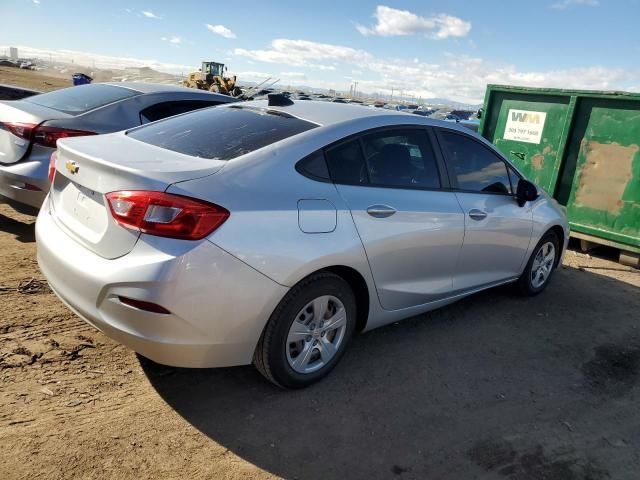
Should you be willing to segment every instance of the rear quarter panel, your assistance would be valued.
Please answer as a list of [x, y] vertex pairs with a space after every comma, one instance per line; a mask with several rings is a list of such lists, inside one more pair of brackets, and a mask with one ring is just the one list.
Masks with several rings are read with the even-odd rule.
[[[202, 198], [222, 206], [231, 212], [230, 218], [208, 238], [212, 242], [280, 284], [290, 287], [314, 271], [333, 265], [342, 265], [355, 268], [370, 282], [370, 271], [362, 244], [356, 230], [349, 210], [333, 184], [311, 180], [295, 171], [295, 162], [304, 156], [302, 151], [274, 148], [261, 152], [255, 152], [240, 159], [229, 161], [220, 173], [205, 178], [174, 184], [167, 190], [172, 193]], [[333, 231], [321, 233], [305, 233], [300, 229], [298, 207], [299, 200], [319, 200], [325, 200], [336, 210], [336, 227]]]

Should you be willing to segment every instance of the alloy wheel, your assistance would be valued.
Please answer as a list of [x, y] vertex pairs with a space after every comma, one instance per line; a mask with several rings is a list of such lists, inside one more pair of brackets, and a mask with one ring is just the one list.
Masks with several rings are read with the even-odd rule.
[[330, 295], [323, 295], [309, 302], [296, 316], [289, 330], [286, 347], [286, 354], [289, 365], [296, 372], [305, 374], [314, 372], [328, 364], [338, 351], [344, 339], [347, 325], [347, 314], [344, 305], [337, 297]]
[[531, 282], [533, 287], [537, 289], [543, 286], [550, 276], [554, 266], [556, 251], [554, 243], [550, 241], [543, 244], [539, 249], [534, 259], [531, 270]]

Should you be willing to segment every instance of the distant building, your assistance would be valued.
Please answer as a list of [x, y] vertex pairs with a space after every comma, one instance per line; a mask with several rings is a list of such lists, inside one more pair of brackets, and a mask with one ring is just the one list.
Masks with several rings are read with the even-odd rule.
[[18, 49], [15, 47], [10, 47], [9, 50], [11, 59], [18, 59]]

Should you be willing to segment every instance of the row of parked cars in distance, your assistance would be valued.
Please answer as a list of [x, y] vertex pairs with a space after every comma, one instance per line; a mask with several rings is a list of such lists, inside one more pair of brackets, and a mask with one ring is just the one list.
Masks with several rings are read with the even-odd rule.
[[[218, 367], [253, 363], [266, 378], [280, 386], [299, 389], [319, 380], [335, 367], [355, 334], [439, 307], [486, 288], [513, 282], [527, 296], [543, 291], [566, 249], [569, 233], [563, 208], [529, 181], [485, 139], [459, 125], [393, 111], [319, 101], [299, 101], [273, 94], [268, 100], [244, 102], [178, 89], [176, 95], [195, 95], [183, 101], [192, 107], [203, 100], [221, 104], [165, 118], [194, 108], [170, 109], [169, 90], [137, 85], [93, 84], [0, 105], [0, 175], [41, 161], [48, 179], [36, 185], [43, 202], [36, 225], [39, 264], [53, 291], [82, 318], [111, 337], [156, 362], [183, 367]], [[78, 92], [96, 90], [78, 105]], [[57, 146], [49, 162], [43, 160]]]

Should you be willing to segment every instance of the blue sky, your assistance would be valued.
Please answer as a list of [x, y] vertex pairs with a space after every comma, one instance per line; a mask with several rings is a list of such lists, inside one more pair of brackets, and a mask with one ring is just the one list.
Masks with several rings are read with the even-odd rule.
[[636, 60], [640, 55], [640, 0], [543, 0], [515, 1], [474, 0], [340, 1], [325, 0], [321, 2], [245, 0], [234, 6], [208, 1], [150, 1], [0, 0], [0, 46], [15, 45], [50, 51], [67, 50], [90, 53], [98, 66], [107, 57], [153, 60], [155, 68], [177, 72], [189, 70], [205, 58], [227, 62], [229, 70], [251, 81], [273, 75], [285, 85], [295, 84], [347, 90], [356, 79], [361, 91], [389, 93], [392, 89], [423, 98], [436, 96], [474, 102], [481, 100], [487, 83], [499, 83], [580, 88], [640, 90], [640, 68]]

